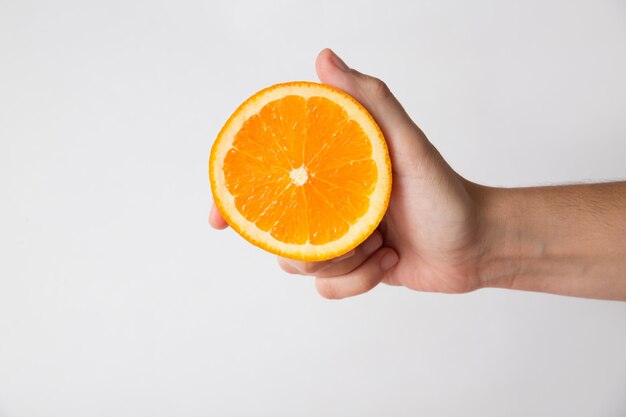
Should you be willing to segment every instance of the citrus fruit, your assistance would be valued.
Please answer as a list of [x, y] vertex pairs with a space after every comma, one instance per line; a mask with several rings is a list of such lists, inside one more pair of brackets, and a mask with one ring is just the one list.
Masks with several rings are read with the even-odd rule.
[[366, 239], [377, 227], [386, 211], [391, 189], [391, 165], [385, 140], [373, 118], [357, 101], [342, 91], [323, 84], [299, 81], [274, 85], [253, 95], [234, 112], [221, 130], [212, 147], [209, 162], [209, 176], [215, 205], [232, 228], [250, 242], [270, 252], [289, 258], [308, 261], [321, 261], [345, 254]]

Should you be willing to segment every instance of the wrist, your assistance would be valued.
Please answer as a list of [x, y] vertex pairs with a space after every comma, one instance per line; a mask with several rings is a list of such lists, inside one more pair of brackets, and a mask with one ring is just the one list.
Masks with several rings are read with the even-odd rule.
[[540, 250], [540, 245], [528, 241], [521, 235], [524, 228], [524, 223], [529, 221], [521, 216], [522, 208], [519, 200], [511, 189], [489, 187], [472, 184], [470, 193], [477, 209], [478, 226], [478, 254], [476, 269], [480, 287], [515, 288], [516, 282], [522, 273], [524, 252], [529, 254]]

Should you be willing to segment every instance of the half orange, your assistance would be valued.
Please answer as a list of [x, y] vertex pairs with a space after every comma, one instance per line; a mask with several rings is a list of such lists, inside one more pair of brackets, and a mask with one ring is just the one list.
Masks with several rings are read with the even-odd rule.
[[326, 260], [346, 253], [366, 239], [378, 226], [387, 208], [391, 190], [391, 165], [385, 140], [373, 118], [356, 100], [336, 88], [311, 82], [289, 82], [264, 89], [246, 100], [230, 117], [213, 144], [209, 161], [209, 176], [215, 204], [229, 225], [248, 241], [270, 252], [289, 258], [308, 261]]

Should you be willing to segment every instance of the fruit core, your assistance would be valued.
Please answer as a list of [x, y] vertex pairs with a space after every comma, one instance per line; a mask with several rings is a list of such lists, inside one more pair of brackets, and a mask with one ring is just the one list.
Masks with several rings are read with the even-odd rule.
[[299, 168], [295, 168], [291, 170], [290, 175], [290, 177], [292, 181], [296, 186], [300, 186], [304, 185], [307, 181], [308, 179], [308, 175], [307, 170], [303, 167], [305, 166], [300, 166]]

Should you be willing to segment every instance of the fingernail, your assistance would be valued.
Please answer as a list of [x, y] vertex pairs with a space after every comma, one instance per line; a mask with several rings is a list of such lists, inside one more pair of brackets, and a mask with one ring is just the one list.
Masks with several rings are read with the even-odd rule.
[[333, 51], [329, 49], [331, 53], [331, 60], [335, 66], [339, 69], [343, 71], [347, 71], [350, 69], [344, 61]]
[[351, 257], [354, 256], [355, 252], [354, 248], [353, 250], [350, 251], [346, 253], [345, 254], [333, 259], [332, 261], [333, 263], [342, 261]]
[[381, 269], [385, 271], [389, 269], [394, 266], [397, 262], [398, 261], [398, 257], [396, 253], [394, 252], [389, 252], [384, 256], [380, 262]]

